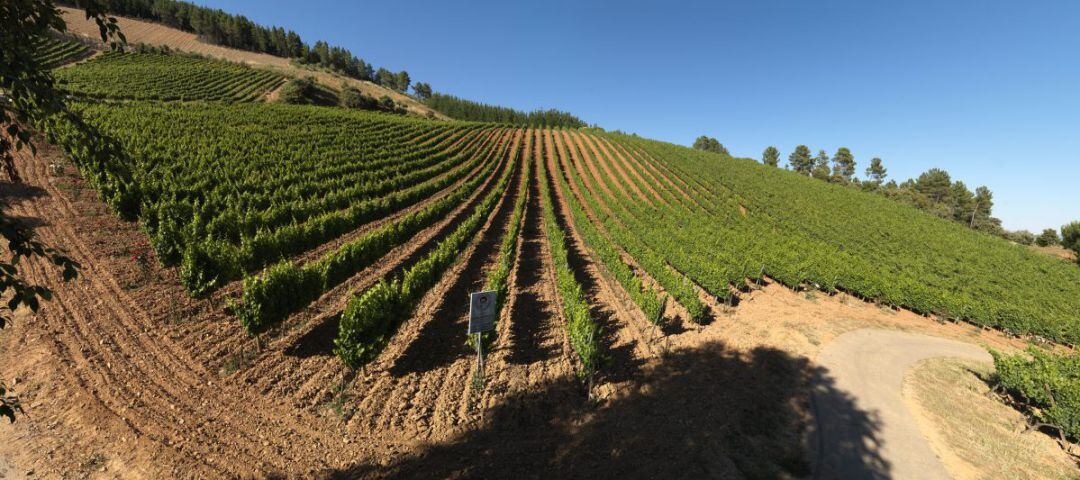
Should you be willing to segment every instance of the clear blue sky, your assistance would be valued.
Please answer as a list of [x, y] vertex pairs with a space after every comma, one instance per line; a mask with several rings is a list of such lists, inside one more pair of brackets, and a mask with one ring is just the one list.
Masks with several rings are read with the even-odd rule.
[[1040, 230], [1080, 218], [1080, 1], [1045, 1], [837, 1], [779, 0], [728, 2], [592, 2], [436, 1], [376, 2], [253, 0], [196, 0], [261, 22], [293, 28], [309, 43], [322, 39], [347, 48], [377, 66], [409, 71], [413, 79], [430, 83], [435, 90], [479, 101], [523, 109], [550, 107], [566, 110], [600, 126], [687, 145], [700, 133], [716, 137], [736, 155], [759, 158], [766, 145], [778, 146], [784, 160], [797, 143], [830, 152], [846, 145], [855, 153], [860, 172], [874, 155], [883, 158], [892, 178], [905, 179], [937, 165], [972, 187], [985, 184], [995, 193], [995, 213], [1009, 229]]

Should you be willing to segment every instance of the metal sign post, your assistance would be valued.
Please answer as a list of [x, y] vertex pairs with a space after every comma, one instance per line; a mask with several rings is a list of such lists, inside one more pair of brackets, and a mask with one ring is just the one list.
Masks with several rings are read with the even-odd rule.
[[484, 367], [482, 337], [482, 332], [494, 330], [494, 323], [497, 314], [496, 310], [497, 298], [495, 291], [486, 291], [470, 293], [470, 307], [469, 312], [468, 335], [476, 334], [477, 366], [476, 378], [482, 385], [484, 374]]

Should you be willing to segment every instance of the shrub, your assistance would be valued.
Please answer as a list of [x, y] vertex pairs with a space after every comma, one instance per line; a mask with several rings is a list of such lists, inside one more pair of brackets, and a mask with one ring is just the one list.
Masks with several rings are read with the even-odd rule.
[[1050, 353], [1031, 346], [1027, 352], [1030, 356], [1021, 354], [1007, 355], [991, 350], [996, 370], [995, 381], [1016, 399], [1026, 406], [1038, 421], [1058, 427], [1066, 437], [1074, 441], [1080, 440], [1080, 355], [1075, 353], [1067, 354]]
[[1025, 230], [1020, 230], [1016, 231], [1012, 231], [1005, 234], [1006, 239], [1021, 245], [1029, 246], [1035, 243], [1035, 236], [1032, 232]]
[[378, 102], [373, 98], [362, 94], [358, 89], [351, 87], [346, 87], [341, 90], [340, 101], [341, 106], [348, 108], [367, 110], [373, 110], [378, 108]]
[[1035, 240], [1036, 245], [1043, 247], [1060, 244], [1061, 241], [1057, 231], [1053, 229], [1044, 229], [1042, 233]]
[[314, 81], [308, 78], [292, 79], [282, 88], [279, 99], [282, 103], [293, 104], [309, 104], [314, 103], [314, 98], [317, 92]]
[[1080, 262], [1080, 221], [1075, 221], [1061, 227], [1061, 239], [1062, 246], [1074, 252], [1076, 255], [1078, 262]]

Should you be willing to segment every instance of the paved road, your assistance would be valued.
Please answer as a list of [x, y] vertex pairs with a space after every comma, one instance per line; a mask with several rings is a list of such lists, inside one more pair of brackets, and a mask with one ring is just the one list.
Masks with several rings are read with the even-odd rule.
[[842, 335], [826, 346], [818, 356], [817, 363], [823, 370], [817, 375], [812, 402], [817, 424], [811, 436], [812, 448], [817, 448], [815, 479], [915, 479], [926, 480], [951, 478], [921, 433], [902, 397], [902, 381], [907, 370], [923, 359], [938, 357], [956, 357], [990, 362], [991, 358], [985, 350], [975, 345], [924, 335], [884, 330], [864, 329]]

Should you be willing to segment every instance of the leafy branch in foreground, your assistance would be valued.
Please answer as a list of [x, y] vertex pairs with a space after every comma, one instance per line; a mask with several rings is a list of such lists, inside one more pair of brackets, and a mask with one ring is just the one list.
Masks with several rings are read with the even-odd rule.
[[[67, 109], [63, 96], [55, 87], [55, 82], [49, 70], [39, 61], [38, 48], [42, 40], [57, 32], [64, 32], [67, 26], [51, 0], [7, 0], [0, 4], [0, 168], [13, 183], [21, 181], [14, 164], [14, 153], [25, 148], [35, 155], [37, 151], [31, 137], [34, 133], [43, 132], [51, 135], [54, 128], [62, 125], [79, 126], [78, 118]], [[62, 278], [67, 281], [77, 277], [79, 263], [35, 239], [32, 231], [5, 213], [0, 213], [0, 234], [7, 242], [8, 253], [0, 264], [0, 295], [11, 295], [6, 305], [8, 312], [0, 313], [0, 328], [5, 328], [17, 307], [24, 306], [36, 312], [41, 304], [39, 299], [50, 300], [51, 292], [44, 286], [30, 284], [20, 275], [17, 266], [22, 259], [36, 256], [43, 257], [62, 269]], [[115, 20], [105, 16], [97, 3], [91, 0], [78, 0], [76, 4], [85, 9], [88, 19], [93, 18], [99, 26], [102, 41], [124, 42]], [[14, 422], [16, 412], [22, 412], [19, 402], [5, 383], [0, 382], [0, 415]]]

